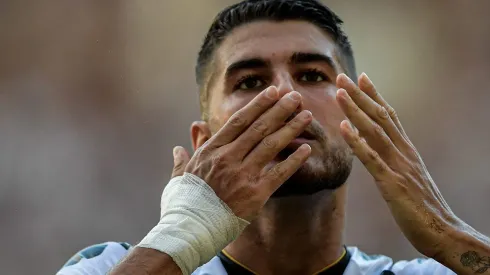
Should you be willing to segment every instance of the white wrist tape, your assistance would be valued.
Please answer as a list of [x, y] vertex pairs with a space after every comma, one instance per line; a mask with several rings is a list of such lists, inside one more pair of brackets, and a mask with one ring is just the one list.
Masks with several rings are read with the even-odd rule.
[[184, 275], [190, 274], [200, 266], [206, 263], [231, 242], [239, 236], [249, 222], [238, 217], [231, 210], [215, 193], [213, 189], [197, 176], [188, 173], [172, 179], [163, 191], [161, 202], [161, 220], [138, 245], [140, 247], [151, 248], [168, 254], [180, 268]]

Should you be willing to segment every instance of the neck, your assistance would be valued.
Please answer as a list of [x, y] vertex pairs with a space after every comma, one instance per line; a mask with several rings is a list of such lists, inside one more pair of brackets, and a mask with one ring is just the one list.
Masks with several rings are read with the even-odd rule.
[[226, 252], [242, 264], [259, 274], [312, 274], [324, 268], [338, 259], [343, 254], [343, 237], [345, 214], [346, 184], [333, 192], [328, 190], [320, 192], [314, 195], [288, 198], [273, 198], [268, 201], [258, 218], [249, 225], [237, 240], [232, 243], [226, 248]]

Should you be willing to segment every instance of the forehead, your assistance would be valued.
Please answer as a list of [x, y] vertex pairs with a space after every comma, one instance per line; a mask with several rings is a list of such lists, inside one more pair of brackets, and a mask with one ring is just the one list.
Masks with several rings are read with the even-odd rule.
[[269, 60], [272, 63], [289, 59], [292, 53], [299, 52], [320, 53], [328, 56], [335, 60], [338, 66], [339, 62], [337, 56], [335, 43], [331, 37], [325, 31], [310, 23], [302, 21], [284, 21], [280, 22], [270, 21], [256, 21], [236, 28], [227, 36], [219, 48], [216, 53], [217, 63], [215, 68], [219, 71], [224, 71], [227, 66], [240, 60], [251, 58], [260, 58]]

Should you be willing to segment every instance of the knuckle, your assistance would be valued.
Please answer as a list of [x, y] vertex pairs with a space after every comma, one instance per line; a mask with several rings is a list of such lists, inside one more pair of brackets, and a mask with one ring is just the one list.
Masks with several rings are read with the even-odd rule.
[[377, 107], [377, 111], [378, 117], [384, 120], [388, 119], [390, 115], [389, 114], [387, 110], [383, 107], [379, 105]]
[[202, 146], [198, 149], [197, 154], [200, 158], [205, 158], [211, 154], [211, 150], [206, 144]]
[[263, 191], [260, 185], [257, 184], [249, 186], [249, 191], [248, 189], [249, 195], [248, 197], [252, 199], [251, 200], [253, 204], [260, 203], [260, 195]]
[[261, 202], [260, 201], [261, 193], [263, 192], [262, 187], [258, 184], [247, 184], [242, 186], [239, 191], [240, 193], [240, 199], [238, 199], [243, 206], [243, 207], [249, 209], [246, 211], [249, 211]]
[[395, 182], [399, 185], [404, 186], [408, 186], [408, 181], [405, 177], [401, 176], [396, 176], [395, 178]]
[[421, 162], [422, 162], [421, 156], [420, 155], [414, 145], [410, 143], [409, 146], [409, 148], [411, 149], [407, 150], [407, 156], [413, 158], [411, 159], [417, 160]]
[[405, 157], [401, 159], [403, 160], [401, 161], [405, 162], [408, 168], [407, 171], [409, 172], [406, 174], [411, 175], [415, 178], [419, 177], [425, 177], [426, 175], [427, 174], [422, 172], [425, 170], [425, 167], [420, 164], [416, 162], [411, 161]]
[[297, 116], [296, 117], [289, 122], [288, 122], [287, 126], [292, 129], [292, 130], [297, 131], [301, 130], [304, 126], [304, 120], [301, 118]]
[[373, 161], [377, 161], [379, 157], [379, 155], [376, 151], [372, 150], [369, 150], [369, 152], [367, 154], [369, 160]]
[[367, 143], [366, 142], [365, 138], [362, 137], [358, 135], [354, 135], [356, 136], [353, 136], [353, 144], [357, 146], [361, 146], [365, 144], [363, 143]]
[[374, 124], [374, 133], [379, 136], [384, 136], [385, 134], [384, 130], [380, 125], [376, 124]]
[[283, 164], [279, 164], [272, 168], [271, 171], [272, 176], [277, 177], [275, 178], [280, 178], [284, 175], [285, 171], [285, 168]]
[[245, 125], [246, 124], [246, 120], [243, 118], [243, 114], [241, 113], [235, 113], [230, 119], [229, 124], [235, 127], [241, 127]]
[[394, 183], [398, 190], [400, 193], [400, 191], [404, 193], [405, 194], [409, 193], [409, 189], [410, 189], [407, 183], [406, 179], [405, 179], [402, 177], [397, 177], [397, 178]]
[[247, 180], [250, 184], [254, 184], [258, 183], [259, 179], [259, 175], [255, 174], [247, 174]]
[[392, 117], [395, 118], [397, 117], [397, 113], [396, 113], [395, 109], [390, 106], [389, 105], [386, 109], [387, 113]]
[[258, 99], [254, 101], [252, 105], [254, 109], [256, 109], [260, 110], [264, 108], [266, 104], [262, 101], [264, 101], [264, 98], [258, 98]]
[[300, 154], [294, 154], [294, 153], [288, 157], [288, 165], [297, 165], [303, 161], [304, 158], [305, 157]]
[[217, 154], [213, 156], [212, 159], [212, 164], [218, 166], [223, 163], [223, 159], [221, 155], [219, 154]]
[[361, 95], [362, 92], [360, 88], [356, 87], [353, 89], [353, 94], [354, 96], [358, 96]]
[[375, 165], [375, 169], [378, 174], [382, 175], [386, 175], [388, 172], [387, 167], [380, 162], [377, 162], [376, 160]]
[[351, 103], [351, 108], [353, 113], [356, 114], [357, 114], [361, 112], [361, 109], [356, 105], [357, 104]]
[[275, 139], [269, 136], [269, 137], [264, 138], [262, 141], [263, 146], [266, 148], [271, 149], [275, 149], [278, 145], [278, 141]]
[[[235, 162], [234, 156], [231, 154], [227, 152], [220, 152], [222, 153], [218, 153], [214, 154], [211, 160], [211, 164], [215, 167], [218, 168], [233, 167], [233, 165]], [[233, 171], [234, 173], [238, 171]]]
[[227, 182], [234, 183], [240, 182], [241, 175], [241, 171], [235, 167], [228, 167], [227, 172]]
[[283, 112], [290, 112], [294, 111], [295, 107], [296, 107], [295, 103], [293, 103], [290, 99], [286, 100], [282, 99], [284, 100], [279, 101], [277, 105], [278, 105], [280, 111], [281, 110]]
[[180, 163], [176, 163], [174, 166], [173, 171], [175, 173], [180, 171], [183, 170], [184, 166], [184, 163], [182, 162], [178, 162]]
[[255, 132], [259, 133], [262, 137], [266, 136], [269, 128], [267, 124], [262, 120], [258, 120], [253, 123], [252, 128]]

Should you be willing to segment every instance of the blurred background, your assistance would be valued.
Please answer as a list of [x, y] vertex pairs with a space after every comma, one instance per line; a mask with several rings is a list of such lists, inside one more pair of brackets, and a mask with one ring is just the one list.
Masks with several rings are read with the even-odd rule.
[[[1, 0], [0, 5], [0, 244], [0, 274], [53, 274], [79, 249], [92, 244], [111, 240], [137, 243], [158, 220], [161, 189], [169, 178], [172, 165], [171, 149], [178, 144], [190, 149], [189, 124], [199, 118], [197, 90], [194, 80], [194, 63], [202, 39], [216, 12], [237, 1], [216, 0], [144, 1], [43, 1]], [[359, 72], [367, 72], [385, 97], [397, 110], [406, 130], [420, 152], [444, 196], [456, 214], [486, 235], [490, 235], [490, 221], [487, 216], [490, 206], [489, 154], [490, 50], [490, 1], [435, 0], [431, 1], [331, 0], [325, 2], [345, 20], [345, 28], [353, 43]], [[400, 232], [365, 169], [356, 161], [356, 169], [349, 180], [350, 188], [347, 229], [347, 244], [357, 246], [369, 253], [383, 253], [398, 259], [419, 256]]]

